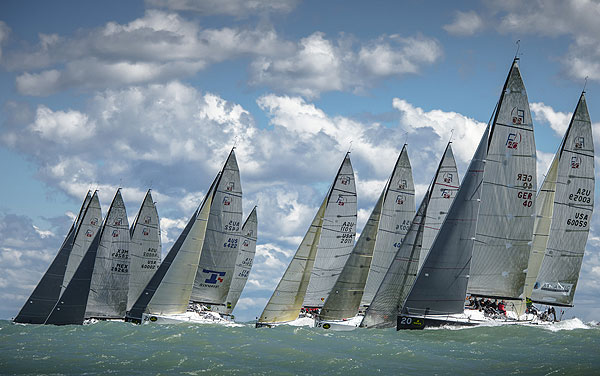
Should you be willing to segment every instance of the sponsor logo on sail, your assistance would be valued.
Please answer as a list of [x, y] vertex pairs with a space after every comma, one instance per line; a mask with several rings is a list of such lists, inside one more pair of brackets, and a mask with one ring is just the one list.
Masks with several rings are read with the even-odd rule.
[[231, 200], [230, 197], [227, 196], [223, 198], [223, 205], [225, 206], [229, 206], [231, 204]]
[[404, 179], [402, 179], [399, 183], [398, 188], [401, 189], [406, 189], [407, 187], [407, 181]]
[[222, 283], [224, 278], [220, 278], [224, 276], [225, 276], [226, 272], [222, 272], [204, 269], [203, 268], [203, 273], [211, 274], [209, 278], [205, 279], [205, 283], [214, 285], [218, 283]]
[[403, 205], [405, 201], [405, 196], [403, 195], [398, 195], [396, 199], [397, 204], [399, 205]]
[[98, 221], [98, 218], [93, 218], [90, 222], [91, 225], [97, 225]]
[[574, 141], [574, 148], [577, 149], [581, 149], [584, 147], [585, 141], [584, 137], [576, 137]]
[[112, 237], [118, 237], [119, 235], [119, 230], [115, 230], [117, 229], [113, 230], [112, 235]]
[[249, 246], [249, 242], [246, 240], [244, 240], [243, 245], [244, 247], [248, 247]]
[[85, 234], [87, 238], [88, 237], [92, 237], [93, 235], [93, 231], [89, 229], [88, 229]]
[[151, 222], [151, 216], [146, 216], [144, 219], [144, 224], [150, 224]]
[[148, 236], [149, 234], [149, 229], [146, 227], [145, 226], [142, 230], [142, 234], [145, 236]]
[[507, 138], [506, 144], [505, 144], [508, 149], [514, 149], [516, 150], [518, 146], [521, 141], [521, 135], [518, 131], [517, 133], [509, 133], [508, 137]]
[[340, 183], [343, 185], [349, 185], [350, 181], [350, 177], [344, 176], [340, 178]]
[[511, 114], [512, 118], [512, 123], [515, 124], [523, 124], [524, 122], [524, 110], [519, 109], [516, 107], [512, 110]]
[[120, 226], [122, 223], [122, 218], [120, 217], [118, 218], [114, 221], [114, 225], [116, 226]]
[[578, 169], [580, 167], [581, 159], [580, 157], [574, 156], [571, 159], [571, 168], [576, 169]]
[[338, 195], [338, 197], [336, 201], [339, 206], [344, 206], [345, 204], [346, 199], [341, 195], [342, 194]]
[[226, 186], [226, 191], [232, 192], [235, 186], [235, 183], [233, 182], [228, 182]]
[[446, 183], [452, 183], [453, 179], [453, 173], [444, 173], [443, 176], [443, 181]]
[[441, 189], [441, 196], [446, 199], [449, 199], [451, 196], [450, 191], [447, 189]]

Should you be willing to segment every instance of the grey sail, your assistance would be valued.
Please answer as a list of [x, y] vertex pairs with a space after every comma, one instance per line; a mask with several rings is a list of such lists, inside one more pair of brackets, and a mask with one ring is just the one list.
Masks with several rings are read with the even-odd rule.
[[534, 302], [560, 306], [572, 306], [590, 226], [594, 200], [595, 181], [594, 176], [594, 148], [591, 124], [584, 93], [582, 93], [559, 152], [558, 170], [551, 226], [547, 246], [531, 297]]
[[61, 325], [83, 325], [89, 293], [91, 280], [101, 235], [100, 231], [95, 233], [94, 238], [91, 244], [66, 288], [54, 306], [51, 312], [44, 324]]
[[466, 174], [439, 232], [432, 245], [429, 253], [402, 307], [404, 313], [420, 315], [425, 314], [454, 314], [463, 312], [470, 267], [470, 263], [475, 235], [477, 216], [480, 203], [481, 186], [486, 156], [489, 131], [490, 126], [488, 125], [467, 170]]
[[119, 188], [112, 202], [102, 228], [90, 288], [85, 317], [90, 318], [125, 318], [129, 280], [129, 254], [130, 238], [128, 220], [124, 203]]
[[255, 206], [242, 227], [242, 232], [240, 249], [236, 261], [234, 274], [226, 301], [226, 314], [231, 314], [235, 307], [247, 282], [252, 266], [256, 250], [257, 236], [257, 219], [256, 208]]
[[[319, 242], [322, 232], [323, 222], [326, 210], [333, 194], [333, 188], [340, 179], [340, 174], [345, 163], [348, 158], [349, 158], [347, 153], [332, 185], [329, 190], [312, 221], [310, 226], [277, 286], [257, 322], [257, 327], [274, 323], [288, 322], [297, 319], [306, 296], [308, 286], [315, 261]], [[349, 185], [350, 181], [346, 181], [345, 186]]]
[[332, 290], [324, 304], [319, 314], [319, 318], [323, 320], [340, 320], [347, 318], [354, 317], [358, 311], [366, 282], [376, 240], [382, 205], [388, 183], [380, 196], [365, 225], [357, 242]]
[[196, 210], [164, 259], [126, 316], [126, 321], [141, 322], [143, 313], [160, 314], [177, 314], [186, 312], [190, 298], [204, 240], [209, 213], [216, 183], [220, 176], [220, 172], [211, 185], [201, 204]]
[[523, 291], [531, 244], [535, 217], [536, 171], [536, 152], [533, 129], [527, 96], [518, 65], [518, 59], [515, 59], [511, 68], [501, 96], [490, 132], [487, 157], [482, 185], [481, 206], [478, 215], [476, 241], [473, 250], [468, 290], [470, 294], [490, 297], [519, 299]]
[[226, 161], [217, 184], [210, 208], [210, 213], [198, 268], [191, 297], [191, 301], [219, 305], [225, 305], [234, 272], [236, 259], [238, 254], [242, 221], [242, 191], [239, 170], [233, 148]]
[[101, 228], [102, 216], [100, 204], [96, 190], [92, 196], [89, 203], [86, 207], [85, 214], [78, 220], [78, 224], [72, 248], [68, 258], [61, 290], [61, 295], [77, 269], [79, 264], [89, 248], [96, 234]]
[[423, 230], [423, 240], [420, 253], [419, 262], [419, 268], [421, 268], [434, 240], [438, 233], [459, 188], [459, 178], [457, 168], [450, 142], [447, 146], [434, 179], [434, 185], [431, 189], [431, 193], [427, 207], [424, 229]]
[[321, 236], [318, 241], [317, 253], [303, 305], [309, 307], [322, 307], [343, 268], [353, 248], [356, 231], [357, 207], [356, 191], [354, 173], [348, 152], [341, 166], [331, 190], [323, 219]]
[[361, 304], [367, 306], [371, 303], [398, 249], [401, 245], [409, 229], [412, 220], [415, 214], [415, 193], [411, 167], [405, 144], [396, 163], [393, 174], [390, 179], [388, 191], [384, 199], [375, 247]]
[[43, 324], [54, 307], [60, 296], [65, 271], [68, 258], [71, 251], [77, 226], [81, 221], [85, 210], [91, 199], [91, 194], [89, 190], [78, 215], [71, 227], [56, 256], [25, 303], [18, 314], [13, 321], [17, 323]]
[[131, 310], [133, 305], [140, 295], [160, 265], [162, 249], [159, 218], [157, 210], [152, 198], [151, 191], [148, 190], [143, 201], [134, 223], [130, 230], [131, 239], [129, 257], [130, 255], [130, 269], [128, 294], [127, 303], [127, 311]]
[[[449, 207], [454, 200], [455, 192], [450, 190], [452, 184], [458, 185], [458, 176], [455, 163], [450, 144], [448, 143], [432, 181], [426, 192], [401, 246], [398, 250], [373, 300], [365, 313], [361, 327], [378, 328], [394, 327], [396, 323], [396, 318], [402, 307], [403, 303], [411, 289], [420, 266], [419, 262], [424, 249], [425, 235], [427, 227], [427, 219], [430, 218], [434, 221], [443, 223]], [[438, 232], [432, 225], [429, 235], [434, 239]], [[437, 200], [438, 196], [442, 200]]]

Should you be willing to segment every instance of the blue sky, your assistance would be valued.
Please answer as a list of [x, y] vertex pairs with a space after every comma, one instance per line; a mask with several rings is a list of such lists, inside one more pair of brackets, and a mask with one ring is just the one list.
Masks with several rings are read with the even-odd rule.
[[[145, 1], [2, 1], [0, 5], [0, 163], [3, 173], [0, 196], [0, 318], [13, 318], [53, 258], [87, 189], [99, 189], [104, 214], [117, 187], [121, 185], [129, 216], [135, 216], [146, 189], [152, 187], [162, 221], [163, 253], [167, 252], [235, 143], [242, 176], [245, 215], [258, 203], [259, 232], [257, 256], [248, 284], [235, 314], [244, 321], [258, 316], [299, 243], [351, 141], [358, 188], [359, 230], [363, 225], [405, 141], [408, 145], [419, 201], [430, 180], [445, 145], [453, 130], [453, 146], [461, 176], [492, 112], [520, 39], [520, 63], [534, 119], [540, 181], [559, 143], [587, 77], [587, 101], [593, 122], [600, 118], [600, 23], [600, 4], [592, 1], [429, 1], [337, 1], [149, 0]], [[567, 313], [588, 320], [600, 320], [600, 222], [594, 215], [574, 308]], [[600, 144], [600, 122], [593, 123], [596, 145]]]

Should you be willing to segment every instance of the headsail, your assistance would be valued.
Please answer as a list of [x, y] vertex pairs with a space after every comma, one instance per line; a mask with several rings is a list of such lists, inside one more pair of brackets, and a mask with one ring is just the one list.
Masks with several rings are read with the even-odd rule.
[[242, 193], [239, 170], [236, 159], [234, 149], [232, 149], [226, 161], [216, 186], [214, 195], [210, 207], [210, 215], [208, 221], [205, 238], [191, 296], [191, 301], [221, 305], [225, 304], [232, 279], [239, 247], [241, 225], [242, 219]]
[[43, 324], [58, 300], [61, 292], [61, 287], [64, 277], [67, 261], [73, 245], [73, 241], [79, 224], [82, 220], [84, 212], [91, 199], [91, 193], [88, 191], [78, 215], [71, 227], [56, 256], [39, 282], [14, 320], [18, 323]]
[[477, 216], [480, 204], [481, 185], [483, 174], [490, 126], [488, 125], [482, 137], [478, 147], [471, 161], [462, 183], [425, 261], [403, 306], [403, 312], [416, 315], [429, 314], [451, 314], [463, 312], [469, 273]]
[[594, 150], [591, 124], [584, 93], [582, 93], [558, 153], [558, 168], [551, 225], [545, 253], [531, 297], [534, 302], [562, 306], [572, 306], [590, 226], [593, 207], [595, 182], [594, 175]]
[[469, 294], [492, 297], [517, 299], [522, 295], [532, 238], [534, 224], [536, 183], [536, 152], [533, 129], [527, 96], [516, 58], [512, 65], [501, 96], [490, 132], [485, 168], [482, 184], [481, 204], [478, 216], [476, 240], [473, 251], [468, 289]]
[[256, 249], [257, 235], [257, 221], [256, 206], [255, 206], [242, 227], [242, 232], [240, 249], [237, 258], [233, 277], [227, 298], [226, 313], [229, 314], [233, 311], [239, 299], [248, 279], [252, 267]]
[[129, 282], [129, 253], [130, 235], [127, 214], [120, 190], [118, 189], [112, 202], [103, 225], [91, 282], [85, 317], [102, 318], [123, 318], [126, 312], [128, 288]]
[[151, 191], [148, 190], [143, 201], [134, 223], [130, 230], [131, 239], [130, 250], [130, 268], [129, 285], [127, 303], [127, 310], [129, 311], [144, 289], [160, 265], [162, 248], [161, 244], [160, 223], [157, 209], [152, 198]]
[[[410, 226], [409, 230], [396, 254], [361, 323], [361, 327], [393, 327], [396, 323], [396, 318], [415, 280], [419, 267], [420, 256], [425, 251], [424, 246], [426, 232], [429, 228], [428, 236], [434, 239], [439, 231], [439, 227], [435, 227], [437, 223], [443, 223], [449, 208], [455, 197], [458, 184], [458, 174], [451, 147], [448, 143], [432, 181]], [[433, 225], [427, 226], [428, 218]]]
[[186, 226], [155, 273], [150, 280], [126, 317], [126, 320], [137, 322], [141, 321], [143, 313], [166, 314], [177, 314], [186, 312], [189, 302], [194, 279], [198, 268], [198, 264], [204, 240], [209, 213], [216, 183], [220, 176], [220, 172], [211, 185], [201, 204], [192, 215]]
[[398, 249], [401, 245], [409, 229], [411, 221], [415, 214], [415, 193], [411, 167], [405, 144], [395, 166], [389, 182], [389, 188], [384, 199], [377, 237], [367, 280], [361, 304], [366, 305], [370, 304], [386, 273]]
[[347, 153], [332, 186], [323, 219], [321, 236], [318, 241], [317, 253], [303, 305], [309, 307], [322, 307], [343, 268], [353, 248], [356, 231], [357, 207], [356, 191], [354, 173], [348, 152]]

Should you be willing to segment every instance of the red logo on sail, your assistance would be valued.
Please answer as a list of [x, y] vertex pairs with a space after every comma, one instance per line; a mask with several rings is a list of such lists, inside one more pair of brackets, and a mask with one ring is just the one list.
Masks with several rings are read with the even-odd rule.
[[406, 189], [407, 187], [407, 181], [404, 179], [400, 181], [399, 184], [398, 188], [401, 189]]
[[582, 149], [584, 146], [584, 137], [577, 137], [575, 140], [574, 144], [574, 148], [577, 149]]
[[115, 229], [114, 231], [113, 229], [112, 236], [113, 237], [118, 237], [119, 235], [119, 231]]
[[443, 198], [448, 199], [451, 197], [450, 193], [448, 189], [443, 189], [441, 190], [442, 196]]
[[144, 224], [150, 224], [151, 222], [151, 216], [146, 216], [144, 219]]
[[223, 205], [228, 206], [231, 204], [231, 199], [227, 196], [225, 197], [224, 197], [223, 201]]
[[338, 197], [337, 201], [336, 201], [339, 206], [344, 206], [345, 204], [345, 197], [344, 197], [340, 194]]
[[244, 240], [243, 245], [244, 247], [248, 247], [249, 246], [249, 242], [246, 240]]
[[93, 235], [93, 231], [89, 229], [86, 231], [86, 237], [92, 237]]
[[114, 221], [114, 225], [116, 226], [120, 226], [122, 223], [122, 218], [118, 217], [120, 218], [118, 218]]
[[521, 141], [521, 134], [517, 132], [518, 133], [510, 133], [507, 138], [506, 145], [508, 149], [517, 149], [518, 145]]
[[576, 169], [578, 169], [580, 167], [581, 159], [578, 157], [575, 156], [571, 158], [571, 168]]
[[405, 196], [403, 195], [398, 195], [396, 201], [398, 205], [403, 205], [403, 204], [405, 201]]
[[233, 182], [228, 182], [227, 186], [226, 187], [226, 191], [232, 192], [235, 186], [235, 183]]
[[98, 218], [93, 218], [90, 222], [91, 225], [96, 225], [98, 222]]
[[446, 183], [452, 183], [453, 179], [453, 174], [451, 173], [444, 173], [443, 177], [443, 181]]
[[142, 233], [144, 236], [148, 236], [149, 234], [149, 229], [145, 227], [142, 229]]
[[524, 122], [524, 110], [519, 109], [516, 107], [512, 110], [511, 114], [512, 118], [512, 123], [517, 125], [525, 123]]
[[350, 181], [350, 177], [344, 176], [346, 177], [341, 177], [340, 179], [340, 183], [343, 185], [349, 185]]

